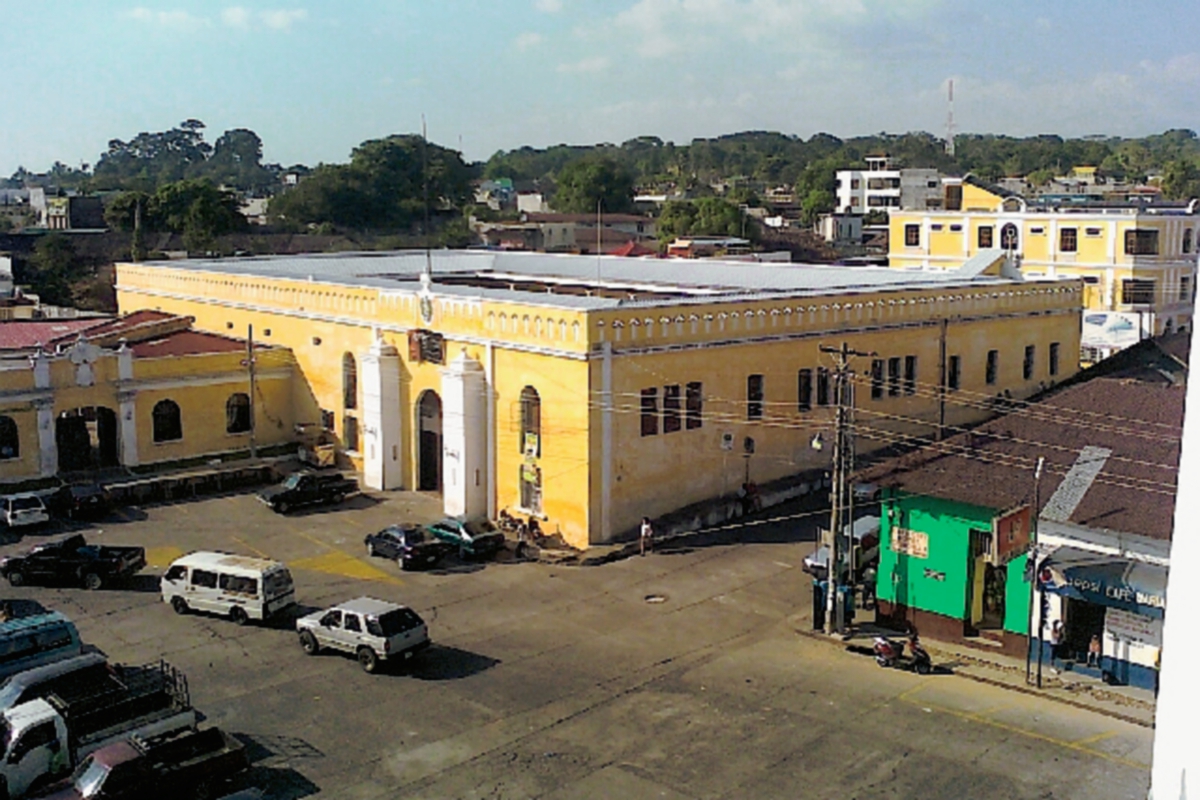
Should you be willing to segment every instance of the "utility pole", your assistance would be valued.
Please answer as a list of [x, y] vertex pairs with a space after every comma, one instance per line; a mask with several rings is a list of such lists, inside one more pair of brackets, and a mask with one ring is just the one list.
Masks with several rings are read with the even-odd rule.
[[832, 506], [828, 546], [829, 556], [827, 569], [826, 606], [824, 632], [830, 636], [841, 627], [835, 620], [837, 591], [841, 572], [838, 554], [849, 473], [853, 459], [853, 445], [850, 439], [850, 418], [852, 407], [850, 360], [855, 357], [873, 357], [876, 353], [853, 350], [844, 342], [838, 347], [820, 345], [820, 352], [833, 355], [836, 360], [834, 375], [834, 388], [836, 400], [835, 435], [833, 453]]
[[[1027, 556], [1030, 566], [1030, 615], [1032, 619], [1036, 599], [1037, 605], [1038, 634], [1037, 639], [1039, 646], [1038, 671], [1037, 686], [1041, 687], [1042, 638], [1045, 622], [1043, 617], [1041, 604], [1042, 596], [1037, 590], [1039, 582], [1040, 558], [1037, 543], [1037, 522], [1040, 511], [1040, 483], [1044, 465], [1044, 458], [1039, 455], [1034, 472], [1034, 499], [1030, 522], [1031, 530], [1031, 539]], [[1031, 684], [1031, 670], [1032, 650], [1034, 638], [1031, 624], [1027, 644], [1026, 684]]]
[[253, 324], [248, 325], [246, 362], [249, 378], [249, 439], [250, 453], [252, 460], [257, 458], [255, 414], [256, 379], [254, 346], [253, 339]]

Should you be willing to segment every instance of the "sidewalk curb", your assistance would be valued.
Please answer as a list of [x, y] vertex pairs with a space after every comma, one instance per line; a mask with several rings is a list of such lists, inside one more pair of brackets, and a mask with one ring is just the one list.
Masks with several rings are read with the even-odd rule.
[[[1000, 688], [1053, 701], [1071, 707], [1096, 713], [1128, 723], [1153, 730], [1155, 726], [1153, 721], [1148, 721], [1116, 711], [1092, 705], [1052, 694], [1043, 689], [1020, 685], [952, 669], [950, 675]], [[809, 639], [822, 642], [845, 649], [850, 641], [826, 636], [823, 632], [797, 627], [793, 624], [793, 631]], [[931, 653], [937, 653], [943, 656], [952, 655], [935, 648], [929, 648]], [[981, 668], [993, 668], [1007, 671], [1004, 667], [988, 665]]]

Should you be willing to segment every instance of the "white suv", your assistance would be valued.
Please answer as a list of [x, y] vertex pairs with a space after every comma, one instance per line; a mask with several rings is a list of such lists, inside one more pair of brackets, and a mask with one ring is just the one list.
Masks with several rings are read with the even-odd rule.
[[430, 645], [426, 623], [416, 612], [405, 606], [367, 597], [361, 597], [297, 619], [296, 623], [301, 646], [306, 654], [315, 655], [326, 648], [354, 654], [365, 672], [375, 673], [382, 662], [389, 660], [405, 661]]

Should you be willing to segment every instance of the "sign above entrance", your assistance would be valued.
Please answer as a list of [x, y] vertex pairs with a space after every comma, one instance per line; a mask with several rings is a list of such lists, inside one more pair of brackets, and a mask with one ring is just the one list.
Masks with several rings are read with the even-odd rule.
[[425, 362], [440, 364], [445, 364], [445, 345], [444, 338], [441, 334], [430, 331], [417, 329], [408, 332], [409, 347], [409, 360], [418, 363]]
[[891, 533], [891, 549], [895, 552], [921, 559], [927, 559], [929, 554], [929, 538], [927, 533], [892, 526]]
[[996, 566], [1002, 566], [1026, 551], [1030, 542], [1031, 526], [1031, 509], [1027, 504], [993, 517], [991, 548], [988, 561]]

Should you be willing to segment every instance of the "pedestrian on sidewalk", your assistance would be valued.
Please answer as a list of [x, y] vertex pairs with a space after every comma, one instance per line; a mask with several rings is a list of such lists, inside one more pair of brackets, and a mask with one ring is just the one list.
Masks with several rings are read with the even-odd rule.
[[1092, 667], [1099, 668], [1102, 652], [1101, 640], [1098, 635], [1093, 635], [1089, 643], [1087, 658], [1087, 666]]
[[1050, 630], [1050, 661], [1052, 674], [1059, 674], [1058, 662], [1063, 659], [1061, 652], [1063, 633], [1063, 622], [1059, 619], [1055, 619], [1051, 625]]
[[644, 556], [647, 551], [652, 551], [653, 541], [653, 527], [648, 517], [643, 517], [640, 529], [640, 555]]

